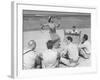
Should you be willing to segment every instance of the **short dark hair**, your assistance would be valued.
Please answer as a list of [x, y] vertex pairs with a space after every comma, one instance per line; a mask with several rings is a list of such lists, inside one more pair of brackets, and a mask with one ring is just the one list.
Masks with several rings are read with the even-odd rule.
[[47, 44], [47, 48], [50, 49], [54, 48], [53, 47], [53, 41], [52, 40], [48, 40]]
[[88, 40], [88, 35], [86, 34], [84, 34], [83, 38], [86, 40]]
[[73, 40], [71, 36], [69, 36], [66, 38], [72, 42]]

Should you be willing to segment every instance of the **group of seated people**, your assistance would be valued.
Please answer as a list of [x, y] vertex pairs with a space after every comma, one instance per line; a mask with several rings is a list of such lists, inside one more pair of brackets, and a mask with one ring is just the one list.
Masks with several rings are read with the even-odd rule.
[[34, 40], [30, 40], [28, 43], [28, 49], [24, 51], [23, 56], [23, 68], [26, 69], [34, 69], [41, 68], [39, 69], [44, 68], [55, 68], [59, 67], [58, 68], [62, 66], [60, 65], [62, 65], [66, 67], [74, 67], [79, 65], [80, 64], [79, 61], [80, 58], [87, 59], [91, 58], [90, 57], [90, 44], [88, 40], [88, 35], [86, 34], [84, 34], [82, 38], [82, 42], [81, 40], [80, 44], [76, 45], [78, 44], [73, 43], [73, 38], [70, 36], [65, 36], [63, 43], [64, 43], [64, 45], [63, 47], [60, 39], [52, 40], [48, 40], [46, 44], [47, 48], [48, 49], [43, 52], [41, 52], [35, 51], [36, 47], [36, 42]]

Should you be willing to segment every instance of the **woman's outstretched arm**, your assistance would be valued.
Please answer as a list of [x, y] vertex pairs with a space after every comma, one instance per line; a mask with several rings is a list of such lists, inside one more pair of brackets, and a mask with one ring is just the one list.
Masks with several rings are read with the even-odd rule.
[[40, 25], [42, 30], [44, 30], [47, 26], [48, 28], [48, 24], [42, 24]]

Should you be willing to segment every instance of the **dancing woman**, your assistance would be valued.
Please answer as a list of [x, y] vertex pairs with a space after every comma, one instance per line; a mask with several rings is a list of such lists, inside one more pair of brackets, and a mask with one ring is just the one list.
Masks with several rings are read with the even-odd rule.
[[55, 17], [54, 16], [50, 16], [48, 20], [48, 23], [46, 24], [42, 24], [41, 30], [42, 29], [43, 31], [46, 27], [49, 28], [49, 31], [51, 39], [52, 40], [60, 39], [59, 35], [56, 33], [56, 29], [60, 27], [60, 24], [58, 24], [54, 23], [54, 19]]

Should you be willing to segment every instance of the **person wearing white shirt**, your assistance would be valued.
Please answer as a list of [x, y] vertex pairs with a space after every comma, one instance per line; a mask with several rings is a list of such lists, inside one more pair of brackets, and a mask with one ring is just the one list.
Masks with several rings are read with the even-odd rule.
[[55, 43], [51, 40], [50, 39], [47, 43], [47, 48], [48, 48], [45, 52], [44, 50], [44, 54], [43, 52], [42, 55], [43, 61], [42, 59], [43, 68], [55, 68], [58, 64], [58, 59], [57, 61], [58, 55], [58, 54], [56, 50], [53, 50], [54, 44]]
[[86, 34], [85, 33], [82, 39], [82, 43], [79, 45], [80, 51], [80, 55], [84, 56], [83, 57], [83, 58], [88, 59], [90, 57], [91, 51], [91, 46], [89, 41], [88, 40], [88, 35]]
[[64, 46], [64, 50], [62, 54], [61, 62], [65, 64], [66, 66], [73, 67], [78, 65], [79, 56], [78, 47], [76, 44], [72, 43], [73, 40], [72, 37], [68, 36], [66, 41], [67, 43], [65, 47]]
[[76, 34], [79, 33], [76, 29], [76, 26], [71, 27], [73, 28], [71, 32], [72, 33]]

